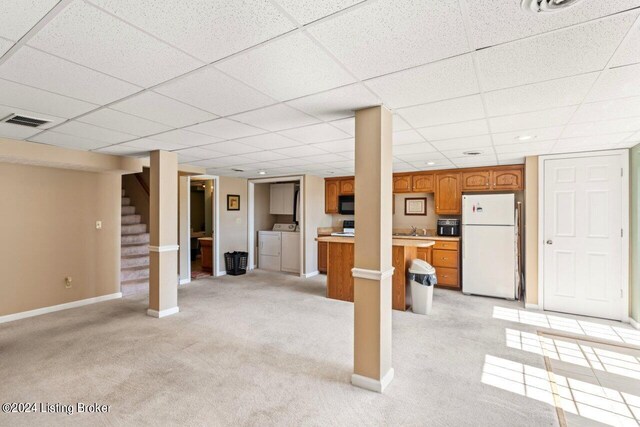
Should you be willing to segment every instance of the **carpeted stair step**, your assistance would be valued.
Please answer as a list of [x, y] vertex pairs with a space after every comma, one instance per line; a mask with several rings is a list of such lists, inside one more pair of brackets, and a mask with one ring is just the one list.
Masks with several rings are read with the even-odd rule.
[[144, 255], [148, 256], [149, 252], [149, 246], [147, 242], [142, 244], [129, 244], [127, 245], [123, 244], [121, 248], [121, 256], [123, 257], [127, 256]]
[[121, 269], [133, 267], [149, 266], [149, 257], [148, 252], [144, 254], [127, 255], [121, 257]]
[[121, 238], [121, 244], [125, 245], [138, 244], [136, 245], [144, 244], [148, 246], [150, 239], [149, 233], [140, 233], [136, 234], [122, 235]]
[[134, 214], [132, 215], [123, 215], [121, 218], [121, 224], [123, 225], [140, 224], [141, 222], [141, 215], [138, 215]]
[[130, 267], [121, 269], [121, 282], [137, 279], [148, 279], [149, 275], [149, 266], [142, 266], [140, 267]]
[[124, 235], [128, 235], [146, 233], [147, 229], [147, 225], [145, 224], [133, 224], [129, 225], [122, 225], [121, 230], [121, 234]]
[[131, 201], [130, 202], [130, 198], [126, 197], [122, 197], [121, 200], [121, 205], [124, 206], [129, 206]]
[[128, 215], [135, 214], [135, 206], [122, 206], [121, 215]]

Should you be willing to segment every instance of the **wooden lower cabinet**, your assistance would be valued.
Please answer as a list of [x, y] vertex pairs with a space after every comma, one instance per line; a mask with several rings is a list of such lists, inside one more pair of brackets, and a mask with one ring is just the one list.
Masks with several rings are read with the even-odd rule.
[[197, 240], [199, 240], [201, 251], [201, 267], [204, 272], [212, 273], [213, 266], [212, 265], [213, 258], [212, 245], [213, 241], [209, 238], [201, 238]]
[[413, 259], [417, 257], [417, 247], [393, 246], [392, 249], [392, 263], [394, 268], [394, 272], [392, 278], [392, 309], [404, 311], [407, 309], [406, 300], [406, 291], [407, 279], [406, 272], [410, 266]]
[[326, 274], [327, 272], [328, 248], [328, 244], [325, 242], [318, 242], [318, 271], [321, 273]]
[[327, 272], [327, 297], [329, 298], [353, 302], [354, 298], [354, 284], [351, 270], [354, 266], [354, 244], [350, 243], [329, 243], [327, 252], [331, 265]]
[[430, 247], [426, 248], [418, 248], [417, 251], [417, 258], [422, 260], [430, 264], [432, 263], [432, 249], [433, 248]]
[[431, 264], [435, 267], [438, 281], [438, 286], [454, 288], [460, 289], [460, 260], [459, 241], [436, 241], [432, 251], [432, 260]]

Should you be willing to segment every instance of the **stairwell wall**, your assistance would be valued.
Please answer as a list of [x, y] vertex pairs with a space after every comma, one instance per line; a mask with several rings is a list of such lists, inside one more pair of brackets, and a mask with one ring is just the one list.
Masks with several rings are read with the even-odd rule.
[[[145, 224], [149, 224], [149, 211], [150, 207], [149, 202], [149, 196], [138, 181], [135, 174], [122, 175], [122, 187], [125, 191], [127, 197], [131, 199], [131, 205], [136, 207], [136, 214], [141, 215], [141, 222]], [[142, 178], [149, 187], [149, 168], [145, 167], [142, 173]]]
[[[2, 199], [0, 206], [0, 234], [2, 241], [0, 248], [0, 316], [117, 293], [120, 291], [120, 221], [121, 175], [117, 173], [102, 173], [5, 163], [0, 163], [0, 192]], [[65, 279], [68, 275], [73, 278], [71, 288], [65, 288]], [[96, 221], [102, 221], [102, 229], [96, 229]]]

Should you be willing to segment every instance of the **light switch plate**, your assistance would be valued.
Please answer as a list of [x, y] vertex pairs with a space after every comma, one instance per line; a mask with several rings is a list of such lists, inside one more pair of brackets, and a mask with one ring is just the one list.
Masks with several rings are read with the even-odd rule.
[[101, 228], [102, 230], [102, 221], [96, 221], [96, 229], [100, 230]]

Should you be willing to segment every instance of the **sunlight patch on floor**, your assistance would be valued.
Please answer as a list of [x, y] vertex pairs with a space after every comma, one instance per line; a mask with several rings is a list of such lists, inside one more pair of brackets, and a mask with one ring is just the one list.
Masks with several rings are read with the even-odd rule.
[[524, 396], [561, 408], [565, 411], [596, 421], [613, 426], [637, 426], [640, 419], [640, 397], [630, 394], [555, 374], [542, 369], [486, 354], [483, 368], [482, 383]]
[[494, 306], [493, 314], [493, 318], [504, 320], [566, 332], [598, 338], [640, 346], [640, 331], [633, 330], [619, 327], [606, 325], [594, 322], [572, 319], [559, 316], [531, 312], [523, 310]]

